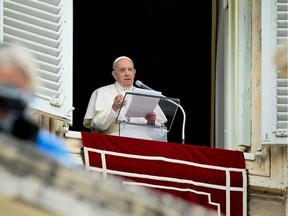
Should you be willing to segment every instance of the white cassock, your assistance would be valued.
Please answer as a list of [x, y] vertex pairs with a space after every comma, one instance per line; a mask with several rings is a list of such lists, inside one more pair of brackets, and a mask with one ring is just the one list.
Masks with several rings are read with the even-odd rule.
[[[122, 123], [120, 125], [117, 119], [122, 121], [127, 122], [125, 115], [130, 102], [129, 97], [125, 97], [127, 100], [127, 105], [121, 108], [120, 114], [116, 112], [112, 109], [112, 105], [115, 97], [119, 94], [125, 95], [125, 93], [129, 92], [133, 92], [134, 88], [138, 88], [133, 86], [131, 88], [125, 89], [119, 85], [117, 81], [113, 84], [107, 85], [94, 90], [90, 98], [86, 112], [83, 121], [83, 126], [90, 129], [92, 131], [101, 133], [106, 134], [138, 138], [153, 140], [167, 141], [167, 135], [165, 130], [157, 128], [147, 125], [147, 121], [144, 117], [130, 118], [129, 122], [136, 124], [128, 124]], [[167, 118], [159, 106], [157, 105], [154, 111], [156, 115], [156, 125], [163, 125], [167, 122]]]

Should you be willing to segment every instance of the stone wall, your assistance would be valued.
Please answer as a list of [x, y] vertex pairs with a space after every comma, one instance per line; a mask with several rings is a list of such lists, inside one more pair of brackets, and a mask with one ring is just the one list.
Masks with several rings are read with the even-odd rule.
[[78, 215], [93, 216], [97, 215], [106, 216], [148, 216], [165, 216], [187, 216], [191, 215], [204, 216], [217, 216], [216, 212], [211, 211], [176, 198], [168, 194], [161, 193], [141, 187], [125, 187], [120, 180], [111, 176], [105, 180], [99, 175], [90, 175], [82, 166], [68, 167], [53, 159], [44, 153], [38, 151], [35, 143], [22, 141], [5, 134], [0, 134], [0, 207], [0, 215], [8, 215], [67, 216], [80, 216]]

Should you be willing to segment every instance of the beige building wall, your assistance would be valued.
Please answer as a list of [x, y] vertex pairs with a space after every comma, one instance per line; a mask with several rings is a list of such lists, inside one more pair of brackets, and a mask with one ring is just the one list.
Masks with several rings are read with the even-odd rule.
[[[253, 142], [251, 148], [244, 150], [252, 157], [247, 157], [246, 163], [248, 172], [248, 199], [247, 201], [248, 211], [247, 215], [256, 216], [288, 216], [287, 203], [287, 181], [288, 177], [287, 166], [287, 146], [263, 146], [261, 142], [261, 100], [262, 96], [261, 81], [261, 6], [261, 0], [253, 0], [252, 7], [252, 91], [252, 138]], [[39, 113], [35, 114], [35, 118], [42, 127], [56, 133], [66, 141], [71, 151], [71, 153], [79, 164], [82, 164], [82, 159], [80, 155], [80, 147], [83, 145], [80, 137], [80, 132], [73, 132], [63, 133], [62, 127], [66, 125], [59, 120], [55, 119], [44, 114]], [[259, 156], [255, 156], [256, 151]]]

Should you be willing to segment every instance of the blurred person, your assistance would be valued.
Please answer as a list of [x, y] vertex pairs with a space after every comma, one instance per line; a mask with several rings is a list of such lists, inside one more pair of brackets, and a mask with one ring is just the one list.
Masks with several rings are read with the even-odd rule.
[[[113, 84], [106, 85], [94, 90], [90, 98], [86, 112], [83, 121], [83, 126], [89, 129], [94, 132], [113, 135], [119, 135], [119, 125], [116, 121], [117, 116], [121, 119], [125, 119], [124, 114], [119, 113], [122, 107], [126, 107], [126, 110], [129, 103], [127, 100], [123, 101], [125, 94], [129, 92], [133, 93], [136, 88], [138, 88], [133, 85], [136, 72], [133, 61], [129, 57], [125, 56], [121, 56], [116, 58], [112, 66], [113, 70], [112, 75], [115, 80]], [[154, 111], [146, 114], [145, 118], [142, 117], [130, 119], [131, 122], [152, 125], [163, 125], [167, 120], [164, 114], [158, 105]], [[143, 138], [142, 135], [137, 136], [137, 131], [130, 134], [132, 137]]]
[[0, 132], [8, 134], [18, 139], [35, 143], [38, 149], [46, 154], [67, 165], [74, 165], [73, 159], [71, 157], [65, 142], [59, 137], [57, 135], [45, 130], [40, 129], [36, 123], [32, 121], [32, 119], [28, 117], [27, 110], [28, 105], [33, 99], [33, 95], [36, 85], [36, 62], [34, 56], [22, 47], [17, 44], [1, 44], [0, 47]]
[[280, 78], [288, 78], [288, 40], [287, 40], [282, 43], [284, 44], [280, 46], [276, 53], [275, 58], [275, 62], [279, 71], [278, 74]]

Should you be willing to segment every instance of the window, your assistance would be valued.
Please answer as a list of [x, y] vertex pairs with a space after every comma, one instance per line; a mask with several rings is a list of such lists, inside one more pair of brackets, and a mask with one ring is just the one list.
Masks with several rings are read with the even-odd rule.
[[240, 1], [219, 1], [218, 29], [217, 38], [216, 81], [215, 79], [216, 86], [215, 95], [216, 93], [215, 110], [215, 147], [222, 148], [233, 150], [241, 148], [245, 148], [251, 146], [251, 73], [252, 64], [251, 60], [252, 44], [251, 40], [252, 36], [251, 23], [251, 0], [242, 0]]

